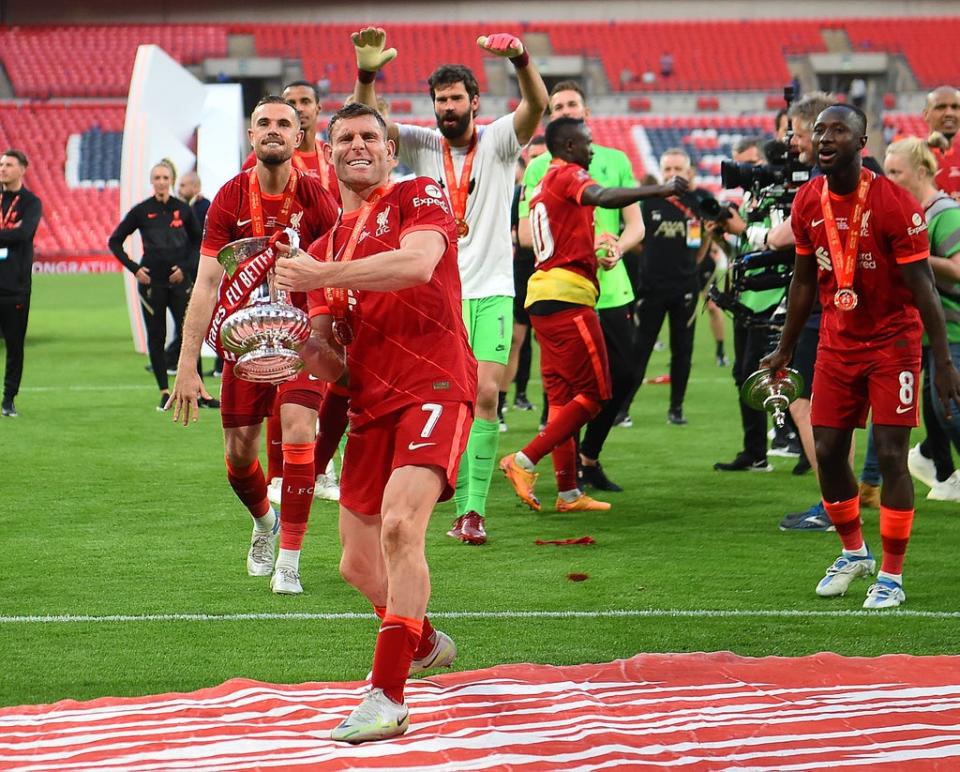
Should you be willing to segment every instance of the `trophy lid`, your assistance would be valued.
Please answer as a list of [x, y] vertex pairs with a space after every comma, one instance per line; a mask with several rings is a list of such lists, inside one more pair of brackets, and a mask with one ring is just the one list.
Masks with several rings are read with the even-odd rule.
[[262, 252], [269, 246], [270, 237], [264, 236], [262, 237], [248, 237], [231, 242], [222, 248], [217, 255], [217, 260], [228, 276], [232, 277], [240, 265], [249, 258]]

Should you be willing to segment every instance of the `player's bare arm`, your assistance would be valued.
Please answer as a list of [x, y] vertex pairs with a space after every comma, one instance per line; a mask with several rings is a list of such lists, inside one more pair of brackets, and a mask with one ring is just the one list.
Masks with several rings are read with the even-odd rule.
[[936, 366], [934, 384], [948, 419], [952, 416], [951, 401], [960, 402], [960, 376], [953, 363], [947, 340], [942, 305], [938, 297], [929, 263], [924, 259], [900, 265], [900, 273], [912, 293], [929, 339]]
[[[366, 27], [350, 35], [354, 46], [358, 71], [353, 94], [353, 100], [378, 110], [375, 86], [377, 72], [397, 56], [396, 48], [386, 48], [387, 32], [381, 27]], [[398, 148], [399, 138], [399, 131], [395, 122], [387, 119], [388, 137]]]
[[929, 259], [930, 264], [935, 276], [939, 279], [944, 279], [950, 282], [960, 282], [960, 252], [959, 252], [948, 258], [931, 255]]
[[[355, 261], [344, 263], [321, 263], [300, 249], [289, 257], [281, 257], [276, 267], [277, 287], [288, 291], [307, 291], [321, 287], [342, 288], [384, 292], [400, 290], [429, 282], [447, 246], [445, 237], [435, 230], [417, 230], [402, 237], [400, 249], [383, 252]], [[288, 252], [281, 246], [281, 255]]]
[[[621, 213], [624, 225], [617, 241], [617, 247], [621, 253], [629, 251], [638, 245], [645, 238], [645, 227], [641, 210], [638, 203], [634, 203], [622, 208]], [[527, 222], [527, 227], [529, 231], [529, 218], [524, 218]]]
[[167, 405], [167, 409], [173, 408], [172, 420], [187, 425], [198, 420], [198, 399], [201, 395], [202, 383], [196, 366], [203, 340], [209, 327], [217, 296], [217, 290], [224, 271], [215, 258], [202, 254], [198, 272], [184, 320], [181, 349], [176, 376]]
[[817, 265], [813, 255], [798, 255], [795, 259], [794, 273], [789, 292], [787, 314], [782, 333], [776, 349], [760, 361], [759, 365], [761, 369], [765, 368], [779, 370], [785, 367], [790, 363], [796, 343], [812, 309], [817, 293]]
[[689, 183], [685, 178], [677, 176], [672, 178], [663, 184], [634, 187], [613, 187], [605, 188], [599, 185], [591, 185], [583, 191], [580, 201], [584, 205], [615, 209], [621, 209], [642, 200], [653, 198], [664, 198], [685, 193], [689, 188]]
[[795, 243], [790, 216], [786, 220], [770, 229], [767, 236], [767, 245], [770, 250], [784, 250], [793, 247]]
[[510, 59], [515, 66], [521, 98], [520, 102], [514, 113], [514, 131], [520, 144], [525, 145], [535, 134], [549, 102], [548, 92], [540, 75], [525, 49], [521, 40], [510, 33], [494, 33], [478, 37], [477, 43], [482, 49], [496, 56]]

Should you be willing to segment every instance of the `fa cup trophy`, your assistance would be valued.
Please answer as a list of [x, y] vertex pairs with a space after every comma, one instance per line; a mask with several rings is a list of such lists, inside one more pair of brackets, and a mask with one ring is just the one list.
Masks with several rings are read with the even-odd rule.
[[[310, 336], [310, 322], [306, 313], [288, 302], [287, 293], [274, 287], [270, 281], [269, 299], [253, 299], [223, 320], [220, 335], [223, 348], [239, 356], [233, 368], [237, 376], [252, 382], [276, 384], [295, 378], [304, 365], [297, 352]], [[238, 285], [237, 291], [242, 293], [244, 284], [250, 284], [258, 279], [263, 280], [277, 258], [274, 251], [276, 240], [268, 237], [254, 237], [237, 240], [227, 245], [219, 253], [217, 259], [231, 280], [240, 271], [248, 271], [250, 278], [231, 284]], [[289, 227], [284, 231], [294, 252], [299, 247], [299, 235]]]
[[789, 367], [776, 371], [765, 369], [755, 371], [745, 381], [741, 389], [741, 395], [745, 403], [755, 409], [772, 413], [777, 427], [783, 427], [785, 420], [785, 412], [790, 404], [802, 393], [804, 382], [799, 372]]

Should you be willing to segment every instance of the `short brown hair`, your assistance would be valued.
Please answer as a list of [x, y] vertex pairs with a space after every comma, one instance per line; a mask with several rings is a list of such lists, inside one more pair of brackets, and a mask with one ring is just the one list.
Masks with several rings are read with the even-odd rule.
[[25, 169], [28, 167], [28, 160], [26, 154], [22, 151], [15, 149], [8, 149], [0, 153], [0, 155], [9, 156], [17, 159], [18, 163]]
[[252, 118], [252, 113], [256, 111], [259, 107], [269, 104], [281, 104], [293, 110], [297, 118], [297, 123], [299, 126], [299, 113], [295, 107], [282, 97], [274, 94], [269, 94], [260, 99], [254, 107], [251, 113], [251, 120]]
[[387, 127], [386, 122], [380, 112], [373, 108], [361, 102], [350, 102], [342, 107], [333, 114], [328, 124], [327, 133], [328, 138], [332, 139], [335, 123], [344, 119], [350, 119], [369, 115], [375, 117], [381, 128], [384, 139], [387, 139]]
[[579, 94], [582, 100], [586, 103], [586, 97], [582, 86], [578, 81], [571, 79], [570, 79], [557, 82], [550, 92], [550, 97], [551, 97], [562, 91], [573, 91]]

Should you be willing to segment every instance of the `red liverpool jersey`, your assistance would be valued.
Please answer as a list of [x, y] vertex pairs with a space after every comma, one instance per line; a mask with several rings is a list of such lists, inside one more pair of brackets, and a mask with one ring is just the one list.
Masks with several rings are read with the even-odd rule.
[[[457, 259], [457, 233], [446, 197], [432, 179], [421, 177], [399, 183], [389, 189], [370, 211], [351, 259], [355, 260], [399, 248], [402, 237], [416, 230], [436, 230], [448, 244], [428, 283], [393, 292], [353, 291], [356, 300], [347, 317], [355, 335], [347, 349], [349, 377], [351, 424], [357, 426], [407, 405], [444, 401], [475, 402], [477, 383], [477, 363], [469, 347], [462, 318], [461, 289]], [[326, 259], [328, 238], [333, 237], [333, 256], [337, 260], [347, 244], [360, 211], [348, 213], [338, 227], [315, 242], [308, 251], [319, 259]], [[310, 314], [328, 313], [327, 300], [322, 289], [309, 292]]]
[[562, 268], [578, 273], [591, 281], [599, 289], [595, 244], [594, 207], [579, 204], [585, 188], [598, 184], [581, 166], [558, 159], [553, 159], [546, 174], [532, 196], [530, 203], [530, 219], [537, 269], [545, 271], [555, 268]]
[[[265, 235], [272, 235], [278, 230], [288, 226], [299, 233], [302, 246], [306, 247], [336, 223], [339, 211], [338, 205], [317, 179], [295, 171], [299, 176], [288, 222], [278, 222], [283, 195], [261, 195], [263, 211]], [[234, 241], [254, 236], [249, 201], [249, 172], [241, 172], [222, 187], [213, 199], [206, 218], [201, 249], [201, 254], [215, 259], [221, 248]], [[306, 301], [304, 293], [291, 293], [291, 303], [305, 309]], [[220, 295], [214, 317], [222, 313], [222, 294], [227, 284], [226, 276], [220, 286]], [[253, 294], [262, 297], [267, 293], [264, 286]], [[220, 351], [220, 340], [210, 340], [211, 345]]]
[[[833, 297], [838, 289], [828, 243], [820, 194], [827, 177], [818, 177], [805, 184], [797, 194], [792, 210], [792, 225], [798, 255], [815, 255], [818, 266], [819, 293], [823, 311], [820, 330], [820, 346], [825, 350], [840, 352], [855, 359], [860, 351], [867, 355], [889, 345], [920, 345], [922, 326], [912, 293], [901, 277], [899, 265], [927, 258], [929, 250], [925, 219], [920, 205], [907, 191], [884, 177], [874, 175], [867, 198], [862, 224], [853, 287], [858, 297], [857, 307], [848, 311], [837, 310]], [[841, 242], [845, 246], [849, 231], [848, 220], [856, 198], [855, 192], [847, 196], [829, 195]]]

